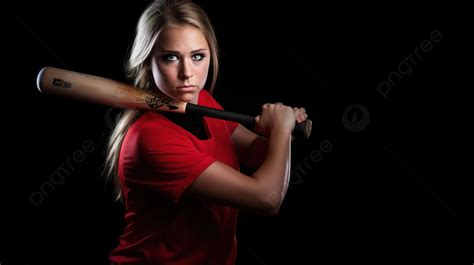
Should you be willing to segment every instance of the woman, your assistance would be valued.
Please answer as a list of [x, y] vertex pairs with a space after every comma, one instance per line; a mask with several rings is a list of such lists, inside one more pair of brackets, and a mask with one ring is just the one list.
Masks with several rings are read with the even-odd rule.
[[[118, 199], [124, 200], [126, 226], [120, 240], [120, 245], [109, 255], [113, 264], [234, 264], [236, 256], [235, 232], [237, 217], [237, 209], [245, 209], [263, 214], [272, 215], [277, 213], [287, 190], [290, 173], [291, 134], [296, 122], [303, 122], [306, 118], [305, 109], [291, 108], [280, 103], [263, 105], [261, 114], [256, 118], [258, 135], [235, 122], [177, 114], [168, 114], [127, 110], [119, 121], [110, 139], [107, 161], [109, 175], [116, 177]], [[182, 101], [215, 108], [222, 108], [211, 95], [218, 74], [218, 55], [216, 38], [206, 13], [198, 6], [188, 1], [155, 1], [149, 5], [140, 18], [127, 69], [136, 86], [146, 90], [155, 90]], [[256, 169], [250, 177], [239, 171], [240, 163]], [[209, 91], [204, 89], [210, 71], [212, 75]]]

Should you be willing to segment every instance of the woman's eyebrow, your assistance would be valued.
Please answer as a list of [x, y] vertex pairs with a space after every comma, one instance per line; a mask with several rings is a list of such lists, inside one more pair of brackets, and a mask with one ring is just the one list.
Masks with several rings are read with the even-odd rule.
[[[163, 53], [167, 53], [182, 54], [179, 51], [171, 50], [161, 50], [158, 52]], [[202, 52], [202, 51], [206, 51], [206, 49], [205, 48], [201, 48], [199, 49], [198, 49], [191, 51], [191, 53]]]

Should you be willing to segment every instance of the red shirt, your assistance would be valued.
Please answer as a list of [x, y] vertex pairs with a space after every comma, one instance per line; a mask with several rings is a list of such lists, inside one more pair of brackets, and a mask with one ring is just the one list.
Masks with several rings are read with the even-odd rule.
[[[126, 226], [120, 238], [120, 244], [110, 255], [110, 260], [118, 264], [186, 264], [229, 265], [235, 263], [237, 245], [235, 235], [237, 216], [237, 209], [219, 205], [189, 193], [183, 193], [190, 184], [209, 166], [215, 161], [219, 161], [239, 170], [239, 163], [232, 142], [231, 135], [238, 125], [237, 123], [204, 117], [204, 124], [210, 138], [201, 141], [188, 131], [177, 125], [160, 113], [150, 111], [145, 113], [132, 124], [124, 138], [119, 158], [118, 170], [125, 201], [125, 218]], [[199, 96], [199, 105], [222, 109], [207, 91], [202, 90]]]

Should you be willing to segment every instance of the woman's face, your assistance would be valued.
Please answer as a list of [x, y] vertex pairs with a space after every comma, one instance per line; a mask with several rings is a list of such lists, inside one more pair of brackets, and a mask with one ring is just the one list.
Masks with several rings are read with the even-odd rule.
[[151, 62], [152, 71], [155, 83], [161, 92], [178, 100], [197, 104], [199, 93], [206, 83], [210, 62], [210, 53], [209, 46], [205, 37], [199, 29], [189, 25], [183, 26], [172, 26], [168, 27], [161, 32], [153, 51]]

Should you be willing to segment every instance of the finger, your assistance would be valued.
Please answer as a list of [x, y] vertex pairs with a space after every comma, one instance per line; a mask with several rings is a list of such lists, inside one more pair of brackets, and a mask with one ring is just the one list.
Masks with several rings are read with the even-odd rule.
[[306, 109], [301, 107], [302, 108], [298, 107], [294, 107], [292, 108], [296, 111], [294, 112], [302, 113], [306, 113]]
[[303, 108], [298, 108], [294, 107], [293, 109], [295, 113], [296, 120], [299, 124], [300, 123], [306, 120], [308, 116], [307, 117], [306, 110]]
[[307, 119], [304, 117], [298, 116], [297, 118], [296, 116], [296, 121], [297, 123], [301, 123], [305, 121]]
[[254, 119], [257, 124], [259, 123], [260, 119], [261, 116], [259, 115], [254, 118]]
[[308, 115], [305, 113], [303, 114], [302, 115], [300, 122], [299, 120], [300, 123], [303, 122], [308, 119]]

